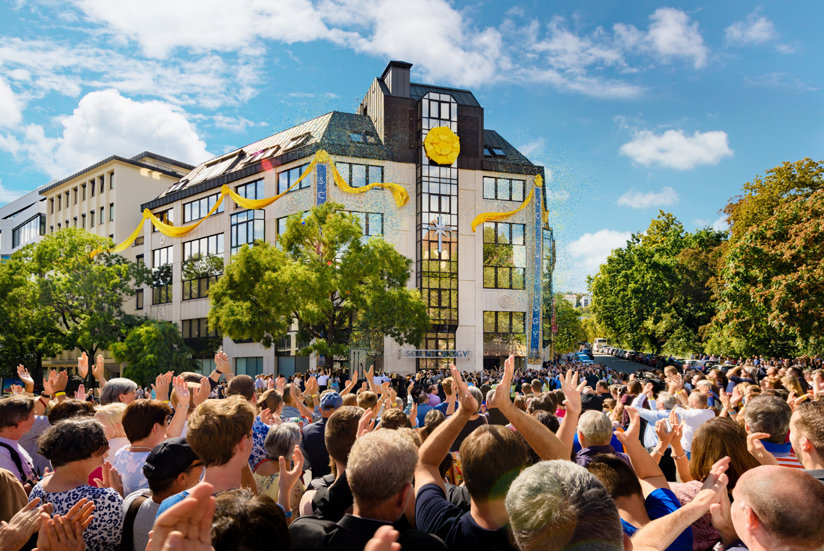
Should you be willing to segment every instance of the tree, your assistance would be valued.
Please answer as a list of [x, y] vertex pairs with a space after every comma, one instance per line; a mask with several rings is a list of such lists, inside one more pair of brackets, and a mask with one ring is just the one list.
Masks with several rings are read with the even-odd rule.
[[715, 315], [714, 284], [726, 234], [709, 228], [688, 233], [674, 215], [661, 211], [645, 232], [633, 234], [625, 247], [613, 251], [607, 261], [590, 281], [590, 288], [593, 294], [593, 311], [598, 322], [604, 328], [608, 340], [636, 350], [649, 350], [656, 353], [685, 354], [701, 349], [703, 332]]
[[342, 356], [347, 354], [353, 330], [392, 337], [398, 343], [418, 344], [429, 326], [426, 308], [417, 291], [406, 288], [411, 261], [397, 252], [391, 245], [377, 238], [362, 242], [362, 230], [356, 218], [344, 212], [341, 205], [329, 203], [313, 208], [303, 220], [297, 215], [288, 218], [286, 231], [280, 236], [278, 246], [260, 242], [251, 247], [245, 246], [233, 257], [224, 274], [210, 289], [211, 309], [209, 315], [209, 325], [232, 339], [250, 339], [269, 346], [297, 321], [299, 339], [310, 343], [300, 354], [316, 353], [322, 356]]
[[744, 354], [766, 354], [786, 356], [817, 349], [824, 331], [824, 210], [824, 187], [815, 191], [786, 197], [773, 207], [771, 213], [739, 235], [726, 252], [721, 273], [720, 309], [717, 320], [718, 342], [726, 334], [731, 350]]
[[126, 313], [122, 307], [124, 298], [135, 294], [135, 286], [146, 280], [147, 272], [142, 265], [130, 262], [121, 256], [102, 252], [91, 258], [91, 251], [111, 246], [111, 241], [91, 234], [82, 229], [68, 228], [43, 237], [40, 242], [27, 246], [13, 254], [8, 267], [15, 272], [16, 276], [2, 278], [7, 287], [3, 290], [1, 315], [5, 327], [15, 327], [14, 333], [3, 338], [19, 339], [25, 334], [31, 338], [27, 349], [41, 358], [63, 350], [78, 349], [91, 357], [123, 338], [130, 328], [138, 324], [141, 318]]
[[147, 320], [142, 324], [133, 328], [129, 331], [124, 341], [112, 344], [111, 351], [118, 362], [123, 362], [127, 364], [124, 369], [124, 376], [133, 380], [141, 385], [146, 385], [152, 382], [159, 373], [171, 370], [178, 372], [191, 370], [195, 367], [190, 350], [184, 342], [177, 325], [166, 321], [154, 320]]
[[[587, 340], [587, 335], [580, 318], [580, 314], [577, 309], [564, 299], [562, 294], [556, 293], [554, 297], [556, 323], [558, 331], [555, 337], [555, 354], [562, 354], [578, 350], [578, 344]], [[549, 345], [551, 330], [551, 305], [546, 301], [543, 320], [544, 346]]]

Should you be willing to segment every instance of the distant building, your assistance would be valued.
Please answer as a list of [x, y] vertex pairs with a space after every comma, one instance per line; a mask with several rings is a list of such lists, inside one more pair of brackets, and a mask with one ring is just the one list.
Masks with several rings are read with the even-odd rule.
[[23, 196], [0, 207], [0, 256], [4, 261], [14, 252], [28, 244], [39, 241], [46, 230], [45, 207], [45, 201], [39, 194], [39, 189], [28, 193]]
[[578, 305], [578, 298], [576, 294], [572, 293], [568, 293], [563, 295], [563, 299], [570, 303], [573, 307], [577, 307]]
[[583, 308], [586, 308], [590, 306], [592, 302], [592, 296], [587, 294], [580, 297], [579, 305]]

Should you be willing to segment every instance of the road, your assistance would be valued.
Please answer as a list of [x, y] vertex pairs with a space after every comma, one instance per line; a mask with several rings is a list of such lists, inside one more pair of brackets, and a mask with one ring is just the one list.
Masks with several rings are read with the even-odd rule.
[[616, 370], [626, 373], [633, 373], [640, 370], [649, 369], [648, 365], [630, 361], [609, 355], [608, 354], [594, 353], [594, 361]]

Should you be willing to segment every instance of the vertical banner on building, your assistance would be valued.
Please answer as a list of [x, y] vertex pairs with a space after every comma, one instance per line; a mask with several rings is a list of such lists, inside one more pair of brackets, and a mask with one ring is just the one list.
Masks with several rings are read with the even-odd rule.
[[318, 163], [315, 168], [316, 176], [316, 204], [319, 205], [324, 204], [327, 200], [327, 165], [323, 163]]
[[542, 286], [544, 261], [543, 260], [543, 244], [542, 193], [534, 193], [534, 257], [533, 282], [533, 295], [531, 315], [531, 330], [528, 357], [528, 363], [541, 363], [542, 335]]

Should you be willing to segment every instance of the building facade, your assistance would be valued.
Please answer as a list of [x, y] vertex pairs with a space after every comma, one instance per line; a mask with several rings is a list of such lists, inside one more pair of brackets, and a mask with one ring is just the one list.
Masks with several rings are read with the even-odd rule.
[[[216, 345], [235, 358], [237, 373], [290, 373], [311, 367], [314, 359], [295, 356], [299, 346], [294, 333], [284, 336], [269, 350], [256, 343], [236, 343], [215, 333], [207, 324], [209, 286], [221, 276], [223, 266], [244, 245], [260, 239], [276, 243], [288, 217], [326, 201], [338, 202], [361, 219], [365, 238], [382, 237], [415, 263], [408, 285], [419, 290], [428, 307], [432, 326], [420, 347], [400, 346], [389, 338], [384, 341], [383, 369], [402, 373], [454, 363], [464, 371], [499, 365], [510, 354], [541, 361], [541, 327], [542, 285], [549, 243], [544, 206], [543, 168], [533, 164], [498, 133], [484, 128], [484, 110], [470, 91], [410, 83], [410, 64], [393, 61], [372, 83], [356, 113], [331, 112], [198, 165], [140, 208], [149, 208], [158, 218], [178, 227], [203, 222], [184, 237], [169, 237], [146, 223], [139, 253], [156, 275], [153, 286], [145, 288], [137, 308], [151, 317], [178, 323], [186, 340], [198, 352], [204, 372], [209, 369]], [[391, 193], [379, 188], [355, 195], [336, 184], [326, 164], [318, 163], [316, 169], [287, 193], [321, 149], [330, 155], [347, 187], [355, 188], [388, 181], [403, 186], [411, 200], [399, 208]], [[225, 185], [247, 199], [262, 199], [286, 192], [279, 200], [260, 210], [244, 210], [227, 198], [211, 215]], [[365, 368], [365, 355], [356, 352], [351, 356], [352, 367]], [[483, 213], [500, 213], [479, 219]]]
[[40, 196], [39, 190], [35, 190], [0, 207], [0, 258], [7, 259], [12, 253], [29, 244], [37, 242], [46, 232], [45, 199]]
[[[102, 237], [108, 237], [116, 243], [126, 240], [143, 218], [139, 205], [155, 197], [194, 168], [192, 165], [149, 152], [143, 152], [133, 157], [127, 158], [114, 155], [63, 179], [48, 184], [39, 190], [39, 203], [42, 214], [41, 230], [43, 234], [52, 233], [68, 227], [80, 228]], [[44, 361], [44, 367], [76, 367], [77, 351], [67, 351], [57, 357]], [[141, 238], [137, 243], [120, 254], [132, 261], [138, 260], [142, 249]], [[119, 365], [105, 352], [107, 371], [119, 372]], [[128, 305], [127, 310], [133, 310], [133, 305]]]

